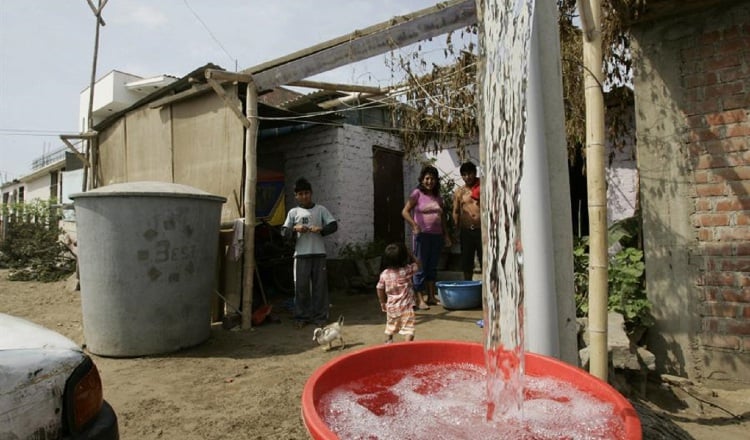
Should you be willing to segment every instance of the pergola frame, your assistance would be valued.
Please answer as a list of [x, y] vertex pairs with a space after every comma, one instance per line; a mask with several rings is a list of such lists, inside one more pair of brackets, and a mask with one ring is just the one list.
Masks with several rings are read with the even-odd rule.
[[[242, 329], [251, 328], [252, 291], [255, 266], [254, 247], [255, 203], [254, 196], [257, 184], [258, 94], [279, 86], [297, 82], [314, 75], [385, 53], [393, 49], [447, 33], [476, 22], [476, 6], [474, 0], [452, 0], [403, 16], [395, 17], [389, 20], [316, 45], [235, 73], [210, 69], [206, 71], [207, 86], [198, 86], [180, 98], [205, 91], [209, 86], [242, 122], [245, 129], [245, 149], [244, 230], [242, 308]], [[246, 116], [224, 92], [221, 82], [246, 83]]]

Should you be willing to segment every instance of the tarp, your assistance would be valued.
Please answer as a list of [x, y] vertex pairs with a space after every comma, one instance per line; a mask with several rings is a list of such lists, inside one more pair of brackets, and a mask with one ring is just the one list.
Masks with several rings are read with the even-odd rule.
[[264, 220], [273, 225], [279, 225], [283, 223], [285, 219], [284, 173], [276, 171], [258, 168], [258, 175], [256, 187], [256, 208], [255, 212], [257, 220]]

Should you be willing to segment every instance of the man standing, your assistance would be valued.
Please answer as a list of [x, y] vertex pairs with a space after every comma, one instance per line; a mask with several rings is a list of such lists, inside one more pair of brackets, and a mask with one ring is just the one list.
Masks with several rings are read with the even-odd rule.
[[461, 164], [460, 173], [465, 185], [455, 190], [452, 216], [454, 223], [459, 229], [459, 234], [461, 254], [461, 266], [465, 280], [472, 280], [475, 262], [475, 255], [478, 259], [480, 267], [482, 263], [482, 241], [480, 225], [480, 213], [479, 202], [480, 180], [477, 176], [477, 168], [471, 161]]

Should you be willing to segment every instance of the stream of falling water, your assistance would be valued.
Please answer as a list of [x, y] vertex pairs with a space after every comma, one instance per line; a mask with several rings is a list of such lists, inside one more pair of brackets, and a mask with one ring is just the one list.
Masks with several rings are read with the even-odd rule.
[[483, 158], [483, 185], [481, 193], [483, 237], [485, 243], [483, 280], [484, 322], [484, 342], [487, 373], [487, 420], [509, 416], [522, 417], [524, 362], [523, 311], [523, 291], [517, 250], [520, 237], [518, 226], [522, 156], [526, 135], [526, 89], [534, 0], [478, 0], [480, 35], [480, 58], [484, 61], [479, 73], [480, 95], [480, 147]]

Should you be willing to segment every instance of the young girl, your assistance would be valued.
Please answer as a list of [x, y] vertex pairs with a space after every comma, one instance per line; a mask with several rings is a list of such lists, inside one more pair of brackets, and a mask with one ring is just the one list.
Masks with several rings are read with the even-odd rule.
[[415, 324], [415, 315], [414, 311], [415, 301], [412, 284], [413, 275], [420, 269], [420, 263], [407, 249], [403, 243], [392, 243], [385, 247], [382, 263], [383, 270], [380, 275], [376, 288], [382, 311], [386, 313], [387, 319], [385, 331], [386, 337], [386, 343], [391, 343], [393, 339], [393, 334], [397, 332], [405, 337], [406, 342], [414, 340]]

